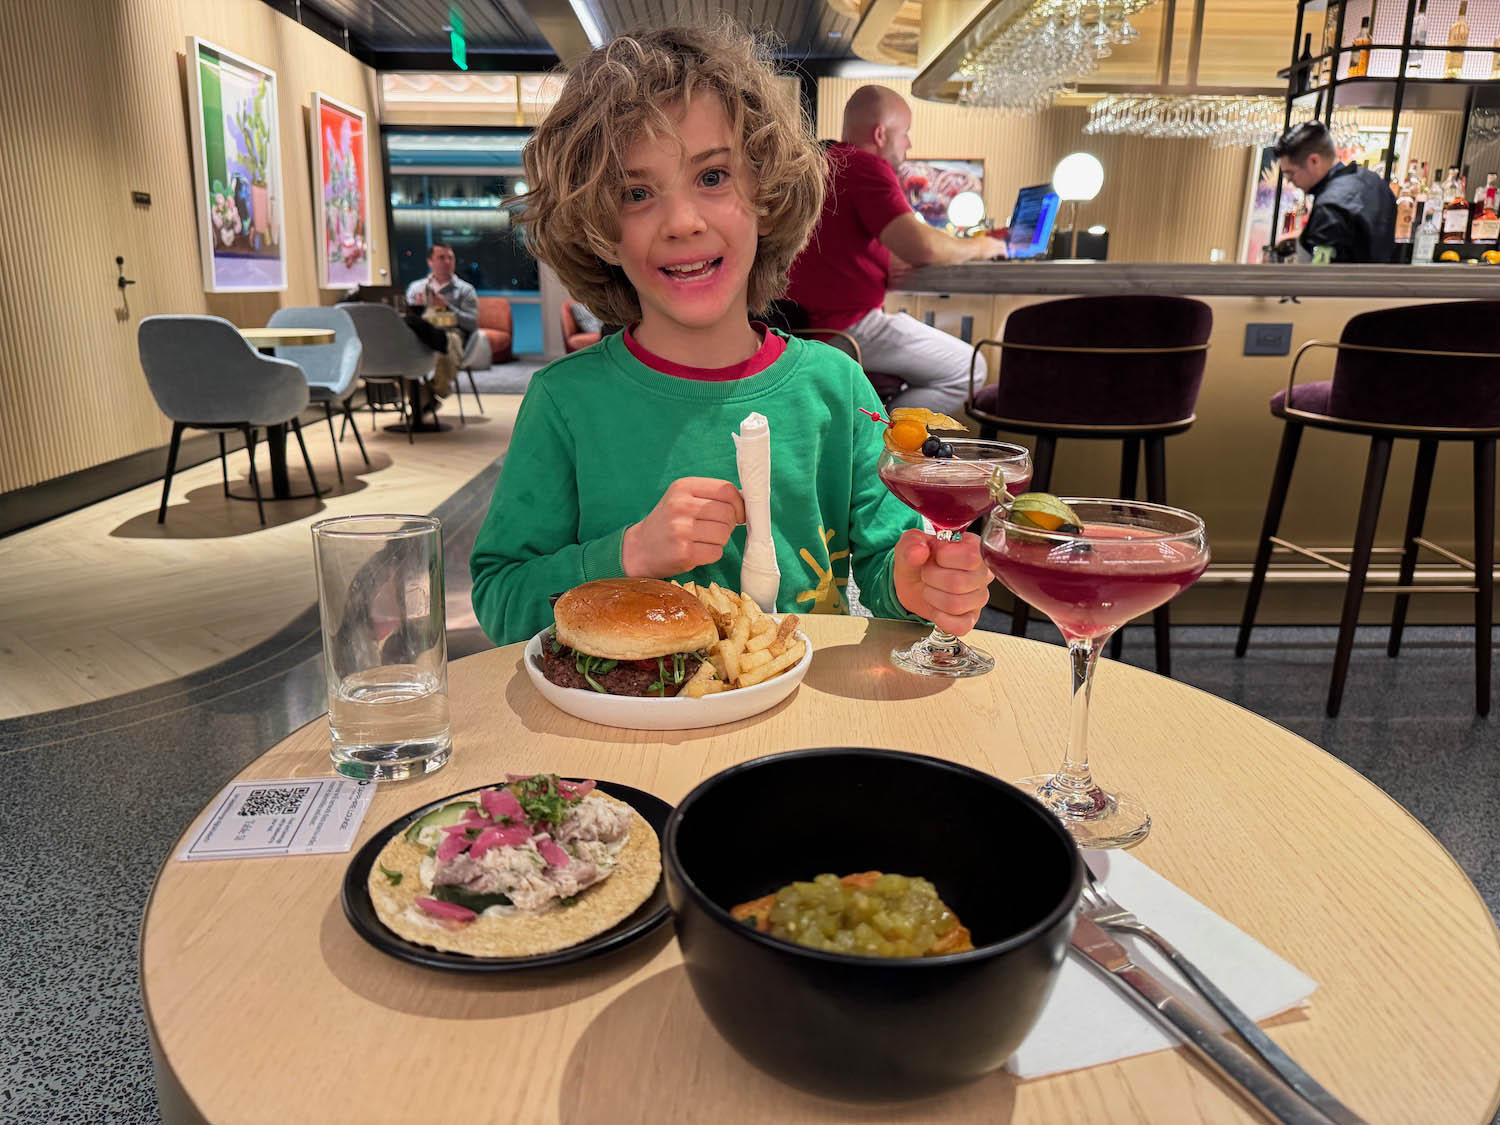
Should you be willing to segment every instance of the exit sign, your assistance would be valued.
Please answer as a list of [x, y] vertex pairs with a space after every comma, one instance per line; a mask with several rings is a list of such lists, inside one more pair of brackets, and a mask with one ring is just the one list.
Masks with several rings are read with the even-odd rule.
[[464, 24], [461, 11], [454, 5], [449, 11], [450, 33], [450, 42], [452, 57], [455, 64], [460, 70], [467, 70], [467, 54]]

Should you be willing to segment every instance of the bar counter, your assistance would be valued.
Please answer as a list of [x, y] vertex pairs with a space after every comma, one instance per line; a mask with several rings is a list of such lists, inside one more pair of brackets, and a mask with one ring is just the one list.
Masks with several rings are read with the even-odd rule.
[[[1185, 263], [997, 262], [934, 267], [911, 272], [887, 298], [887, 312], [904, 311], [966, 341], [1000, 338], [1006, 315], [1016, 307], [1069, 296], [1145, 293], [1191, 296], [1210, 304], [1215, 320], [1193, 429], [1166, 442], [1169, 501], [1203, 515], [1211, 538], [1215, 561], [1204, 581], [1173, 604], [1175, 620], [1228, 623], [1238, 620], [1283, 426], [1267, 409], [1270, 396], [1287, 385], [1291, 357], [1306, 340], [1337, 340], [1346, 321], [1357, 313], [1426, 301], [1500, 297], [1500, 267], [1456, 264], [1430, 266], [1246, 265]], [[1351, 543], [1369, 445], [1364, 438], [1308, 429], [1302, 444], [1279, 534], [1308, 547]], [[1473, 557], [1472, 465], [1467, 446], [1445, 442], [1440, 448], [1424, 535], [1467, 558]], [[1328, 571], [1272, 579], [1262, 603], [1259, 622], [1337, 622], [1343, 587], [1341, 575]], [[1060, 440], [1051, 491], [1070, 495], [1115, 495], [1120, 484], [1119, 442]], [[1415, 442], [1397, 442], [1386, 484], [1377, 547], [1396, 547], [1401, 541], [1415, 458]], [[1411, 602], [1412, 622], [1472, 622], [1473, 596], [1424, 595]], [[1373, 591], [1381, 575], [1394, 571], [1395, 555], [1376, 553], [1361, 619], [1369, 624], [1388, 619], [1391, 599]], [[1289, 355], [1245, 355], [1251, 325], [1290, 329]], [[1331, 377], [1333, 351], [1320, 349], [1305, 358], [1297, 374], [1298, 384]], [[1442, 559], [1423, 552], [1418, 577], [1443, 578]], [[999, 368], [998, 348], [986, 348], [990, 380]]]

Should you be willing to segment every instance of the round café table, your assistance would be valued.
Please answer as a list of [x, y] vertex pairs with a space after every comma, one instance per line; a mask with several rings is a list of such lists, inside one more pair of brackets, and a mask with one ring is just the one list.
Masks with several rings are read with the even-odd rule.
[[[547, 974], [464, 975], [424, 969], [382, 955], [358, 937], [340, 911], [339, 888], [350, 854], [163, 865], [146, 910], [141, 950], [142, 989], [166, 1120], [408, 1122], [439, 1114], [446, 1120], [541, 1122], [940, 1121], [1234, 1122], [1260, 1119], [1183, 1050], [1169, 1050], [1063, 1075], [1022, 1081], [1002, 1071], [936, 1100], [868, 1109], [824, 1101], [779, 1084], [742, 1060], [715, 1032], [693, 998], [669, 925], [628, 951]], [[1270, 1025], [1270, 1034], [1351, 1108], [1372, 1122], [1488, 1122], [1500, 1079], [1500, 934], [1469, 880], [1421, 824], [1350, 767], [1286, 730], [1205, 693], [1126, 665], [1102, 661], [1093, 695], [1093, 759], [1102, 778], [1142, 795], [1154, 817], [1153, 833], [1132, 853], [1320, 982], [1308, 1008]], [[704, 776], [753, 757], [806, 746], [859, 745], [932, 753], [1012, 778], [1055, 767], [1067, 726], [1067, 667], [1061, 648], [992, 633], [976, 637], [998, 660], [994, 674], [955, 682], [919, 678], [891, 667], [886, 653], [920, 632], [915, 626], [856, 618], [804, 617], [816, 653], [803, 685], [777, 709], [735, 725], [656, 734], [594, 726], [555, 710], [531, 688], [518, 644], [455, 661], [451, 668], [454, 757], [435, 775], [379, 788], [355, 847], [401, 814], [444, 795], [534, 770], [613, 780], [677, 801]], [[328, 775], [329, 727], [320, 717], [265, 753], [239, 775], [244, 779]]]
[[[317, 346], [335, 343], [336, 335], [333, 329], [261, 327], [257, 328], [238, 328], [239, 334], [264, 354], [274, 356], [276, 346]], [[269, 460], [272, 483], [272, 499], [293, 499], [286, 459], [286, 442], [287, 428], [285, 424], [266, 426]]]

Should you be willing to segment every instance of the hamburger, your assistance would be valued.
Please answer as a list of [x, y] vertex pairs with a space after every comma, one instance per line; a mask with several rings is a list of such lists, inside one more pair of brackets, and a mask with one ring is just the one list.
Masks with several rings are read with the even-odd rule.
[[705, 652], [720, 639], [709, 611], [690, 593], [668, 582], [646, 578], [618, 578], [587, 582], [560, 596], [554, 606], [555, 625], [543, 644], [543, 675], [555, 685], [616, 695], [665, 698], [675, 696], [703, 662]]

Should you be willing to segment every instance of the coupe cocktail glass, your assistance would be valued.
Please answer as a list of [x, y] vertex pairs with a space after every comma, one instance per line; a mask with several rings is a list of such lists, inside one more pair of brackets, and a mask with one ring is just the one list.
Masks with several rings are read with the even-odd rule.
[[[1009, 443], [960, 438], [946, 442], [953, 450], [952, 458], [931, 458], [885, 450], [878, 468], [881, 479], [897, 498], [931, 522], [940, 541], [956, 541], [962, 538], [963, 530], [993, 510], [999, 501], [1002, 489], [1013, 496], [1025, 491], [1032, 475], [1029, 450]], [[995, 663], [988, 653], [975, 649], [935, 626], [929, 635], [907, 648], [892, 650], [892, 662], [905, 670], [930, 676], [963, 677], [985, 674]]]
[[1092, 780], [1087, 745], [1089, 698], [1098, 653], [1117, 628], [1169, 601], [1201, 576], [1211, 556], [1200, 517], [1166, 506], [1126, 500], [1066, 498], [1082, 524], [1077, 531], [1046, 531], [1012, 521], [1008, 510], [995, 509], [987, 523], [981, 551], [992, 574], [1017, 597], [1048, 615], [1066, 639], [1073, 680], [1070, 733], [1062, 767], [1055, 773], [1025, 778], [1016, 783], [1054, 810], [1082, 848], [1127, 847], [1145, 838], [1152, 823], [1142, 802], [1127, 793], [1109, 793]]

